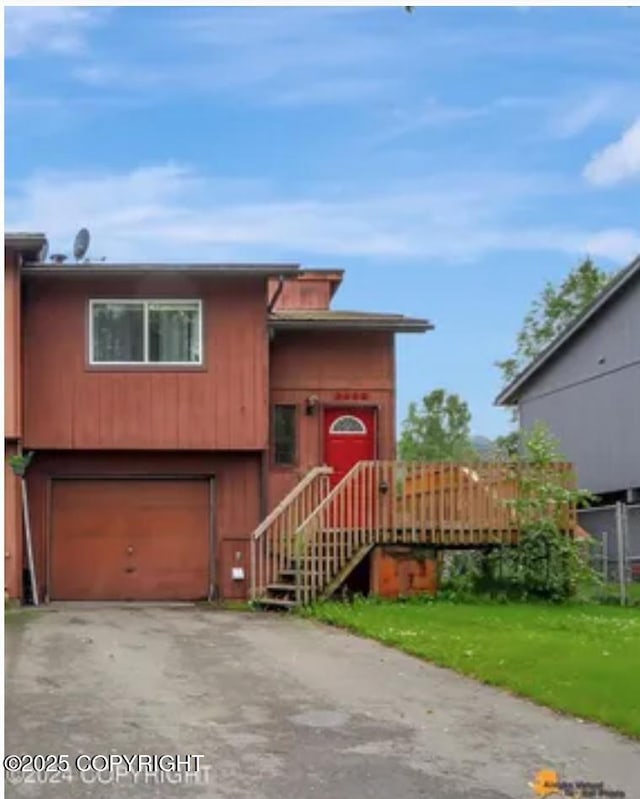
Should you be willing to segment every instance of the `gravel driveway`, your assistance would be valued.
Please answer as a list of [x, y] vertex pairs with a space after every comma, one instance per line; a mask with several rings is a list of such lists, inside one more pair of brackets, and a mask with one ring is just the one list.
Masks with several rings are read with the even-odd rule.
[[[333, 629], [281, 615], [221, 612], [191, 607], [67, 607], [34, 612], [6, 627], [6, 753], [67, 755], [70, 772], [7, 778], [7, 796], [67, 798], [118, 796], [299, 799], [317, 796], [326, 799], [370, 799], [536, 797], [529, 784], [539, 769], [555, 768], [563, 781], [604, 782], [607, 789], [625, 791], [627, 797], [640, 797], [640, 746], [597, 726], [569, 719], [379, 645]], [[107, 759], [112, 755], [172, 755], [164, 761]], [[174, 756], [202, 755], [195, 774], [195, 761], [176, 761]], [[64, 761], [49, 761], [49, 768], [65, 768]]]

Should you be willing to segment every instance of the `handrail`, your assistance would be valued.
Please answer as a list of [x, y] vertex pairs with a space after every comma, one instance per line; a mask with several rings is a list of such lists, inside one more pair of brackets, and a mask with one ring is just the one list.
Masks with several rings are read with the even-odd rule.
[[295, 500], [318, 476], [333, 474], [333, 469], [327, 466], [313, 467], [305, 476], [269, 514], [265, 518], [253, 533], [253, 538], [257, 540], [262, 536], [271, 525]]
[[330, 491], [323, 500], [319, 503], [311, 514], [305, 518], [299, 527], [295, 531], [296, 535], [306, 526], [330, 504], [334, 498], [344, 490], [344, 486], [348, 484], [349, 480], [364, 466], [362, 465], [369, 462], [361, 461], [354, 465]]
[[[384, 543], [402, 543], [443, 546], [505, 544], [517, 543], [522, 521], [514, 504], [519, 494], [518, 473], [527, 475], [527, 466], [520, 470], [512, 464], [492, 463], [479, 464], [402, 462], [398, 461], [361, 461], [355, 465], [296, 528], [294, 554], [296, 573], [296, 596], [299, 603], [313, 601], [345, 574], [357, 553], [372, 545]], [[575, 510], [567, 504], [553, 508], [564, 530], [571, 530], [575, 519]], [[562, 482], [571, 478], [571, 466], [563, 463], [550, 465], [549, 470]]]
[[[528, 499], [526, 478], [530, 467], [512, 463], [490, 462], [458, 463], [446, 462], [360, 461], [332, 488], [329, 483], [330, 467], [313, 468], [256, 529], [252, 537], [252, 598], [268, 594], [270, 584], [276, 593], [286, 591], [294, 574], [297, 603], [313, 601], [341, 583], [365, 551], [379, 544], [404, 544], [446, 548], [462, 546], [471, 547], [518, 544], [521, 528], [539, 514], [553, 513], [563, 531], [572, 532], [576, 522], [575, 506], [560, 500], [547, 500], [543, 491], [539, 507], [533, 502], [530, 515], [523, 515], [521, 499]], [[574, 475], [570, 464], [560, 463], [548, 466], [549, 476], [564, 486], [570, 485]]]
[[332, 467], [320, 466], [310, 470], [305, 476], [258, 526], [251, 536], [251, 599], [256, 600], [260, 594], [264, 593], [268, 585], [276, 582], [282, 570], [290, 563], [294, 553], [295, 530], [318, 504], [327, 492], [329, 477], [333, 472]]

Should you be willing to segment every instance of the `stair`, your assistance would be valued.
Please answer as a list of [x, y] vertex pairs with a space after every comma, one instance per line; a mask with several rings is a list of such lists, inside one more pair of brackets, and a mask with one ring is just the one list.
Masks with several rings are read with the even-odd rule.
[[[343, 543], [337, 546], [333, 542], [328, 543], [322, 535], [320, 539], [309, 543], [299, 559], [300, 572], [315, 589], [314, 593], [326, 599], [335, 592], [353, 570], [367, 555], [373, 549], [372, 545], [358, 546], [352, 549]], [[272, 610], [292, 610], [300, 604], [296, 595], [296, 562], [292, 558], [286, 566], [278, 571], [276, 579], [267, 585], [262, 595], [255, 600], [256, 606]], [[325, 562], [327, 556], [334, 568], [332, 572], [321, 572], [313, 570], [319, 559]], [[327, 531], [326, 535], [331, 535], [334, 531]]]
[[[519, 531], [512, 503], [518, 493], [520, 466], [492, 462], [471, 464], [409, 463], [393, 461], [359, 461], [334, 487], [330, 485], [330, 467], [313, 467], [254, 531], [251, 540], [251, 598], [256, 605], [284, 610], [332, 596], [376, 544], [410, 543], [442, 548], [462, 547], [471, 549], [498, 544], [511, 546], [518, 543]], [[569, 464], [553, 464], [551, 476], [560, 486], [573, 486], [575, 477]], [[563, 531], [573, 533], [576, 522], [575, 506], [558, 507]]]

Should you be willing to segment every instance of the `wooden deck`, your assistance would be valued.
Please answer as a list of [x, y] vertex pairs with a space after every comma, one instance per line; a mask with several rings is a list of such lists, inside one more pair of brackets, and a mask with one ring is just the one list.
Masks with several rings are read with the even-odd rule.
[[[294, 573], [297, 602], [309, 602], [320, 596], [364, 549], [383, 543], [420, 544], [443, 548], [475, 548], [496, 545], [516, 545], [519, 537], [519, 521], [514, 502], [518, 497], [522, 473], [514, 464], [483, 463], [479, 464], [411, 463], [392, 461], [366, 461], [358, 463], [333, 490], [329, 486], [329, 468], [322, 467], [312, 470], [255, 532], [252, 543], [252, 598], [257, 599], [275, 585], [282, 589], [281, 575]], [[575, 508], [565, 506], [550, 508], [556, 515], [561, 527], [572, 535], [576, 524]], [[575, 479], [570, 464], [560, 463], [549, 466], [549, 477], [564, 485], [571, 485]]]

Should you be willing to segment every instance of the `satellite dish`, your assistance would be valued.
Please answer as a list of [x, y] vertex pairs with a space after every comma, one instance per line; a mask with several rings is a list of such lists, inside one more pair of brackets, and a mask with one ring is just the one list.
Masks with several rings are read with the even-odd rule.
[[79, 261], [84, 257], [88, 250], [90, 242], [90, 232], [85, 228], [81, 228], [75, 236], [73, 248], [73, 254], [76, 260]]

